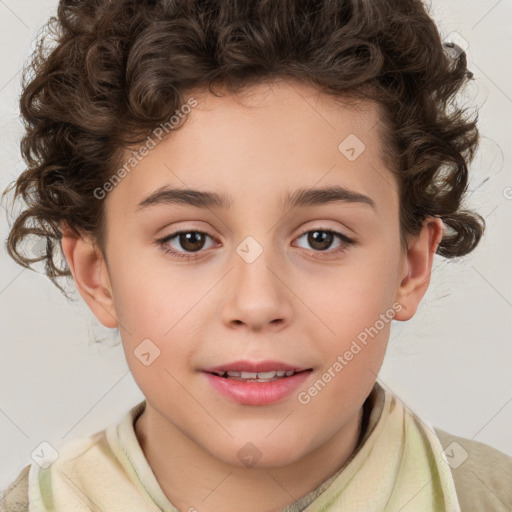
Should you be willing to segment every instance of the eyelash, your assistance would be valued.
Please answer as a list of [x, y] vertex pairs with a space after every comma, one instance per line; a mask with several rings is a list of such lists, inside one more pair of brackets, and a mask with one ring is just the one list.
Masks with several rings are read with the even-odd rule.
[[[174, 258], [188, 261], [197, 259], [202, 256], [195, 256], [201, 252], [201, 249], [195, 253], [182, 253], [166, 247], [166, 244], [181, 234], [190, 233], [199, 233], [213, 238], [206, 232], [199, 229], [191, 229], [189, 230], [181, 230], [156, 240], [156, 241], [165, 253]], [[302, 232], [297, 238], [298, 239], [309, 233], [318, 231], [332, 234], [339, 238], [343, 244], [338, 248], [332, 251], [313, 251], [313, 252], [333, 254], [344, 253], [348, 246], [352, 245], [356, 242], [354, 240], [339, 232], [326, 228], [318, 228], [314, 229], [310, 229]]]

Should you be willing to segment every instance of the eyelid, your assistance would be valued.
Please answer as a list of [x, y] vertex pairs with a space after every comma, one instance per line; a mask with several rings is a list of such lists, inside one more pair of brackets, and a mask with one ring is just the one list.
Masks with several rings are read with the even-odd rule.
[[294, 239], [302, 237], [303, 235], [311, 232], [318, 231], [328, 232], [334, 234], [338, 236], [347, 242], [351, 243], [355, 243], [355, 241], [356, 240], [342, 232], [335, 229], [336, 228], [320, 227], [316, 227], [310, 228], [312, 227], [308, 228], [307, 228], [294, 238]]
[[[213, 240], [216, 240], [212, 235], [205, 230], [196, 228], [190, 229], [187, 228], [183, 229], [179, 229], [175, 231], [157, 239], [156, 244], [162, 246], [174, 239], [178, 237], [182, 234], [189, 233], [200, 233]], [[193, 256], [195, 254], [201, 254], [207, 251], [209, 249], [202, 249], [196, 252], [184, 252], [172, 250], [167, 250], [164, 252], [170, 252], [176, 254], [185, 254]]]

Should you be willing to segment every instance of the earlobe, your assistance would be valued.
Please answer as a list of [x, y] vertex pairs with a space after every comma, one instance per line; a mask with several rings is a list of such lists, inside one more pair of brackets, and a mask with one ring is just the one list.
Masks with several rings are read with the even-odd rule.
[[111, 285], [107, 266], [104, 258], [91, 237], [77, 233], [63, 225], [61, 242], [63, 251], [78, 289], [82, 297], [99, 321], [108, 328], [114, 328], [118, 326], [118, 322], [115, 310]]
[[396, 301], [401, 304], [402, 308], [395, 316], [395, 320], [406, 321], [413, 317], [416, 312], [419, 305], [429, 286], [432, 267], [435, 253], [442, 238], [443, 232], [443, 223], [441, 219], [437, 217], [428, 217], [423, 223], [422, 229], [420, 233], [410, 241], [404, 261], [405, 273], [402, 275], [400, 284], [397, 292]]

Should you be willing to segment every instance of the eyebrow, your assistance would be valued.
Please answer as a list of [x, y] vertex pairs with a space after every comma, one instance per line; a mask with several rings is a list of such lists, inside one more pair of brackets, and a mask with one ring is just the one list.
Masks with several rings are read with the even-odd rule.
[[[151, 193], [138, 204], [136, 211], [144, 209], [152, 206], [181, 204], [203, 208], [220, 208], [229, 209], [233, 203], [232, 198], [226, 194], [183, 188], [171, 188], [164, 186]], [[309, 189], [300, 189], [286, 195], [280, 204], [282, 210], [292, 209], [296, 207], [305, 207], [321, 205], [337, 202], [357, 203], [369, 205], [375, 210], [376, 206], [374, 201], [369, 197], [360, 193], [341, 186], [332, 186], [323, 188]]]

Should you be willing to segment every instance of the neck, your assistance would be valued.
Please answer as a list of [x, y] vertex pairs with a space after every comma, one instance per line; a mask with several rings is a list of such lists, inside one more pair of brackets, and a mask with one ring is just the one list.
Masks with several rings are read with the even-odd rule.
[[180, 510], [189, 511], [199, 510], [213, 512], [243, 510], [247, 512], [280, 511], [318, 487], [344, 465], [358, 446], [363, 431], [363, 406], [358, 413], [323, 444], [300, 459], [285, 466], [262, 468], [254, 467], [246, 468], [226, 463], [205, 450], [146, 404], [146, 408], [135, 423], [135, 432], [145, 456], [163, 492], [172, 504]]

